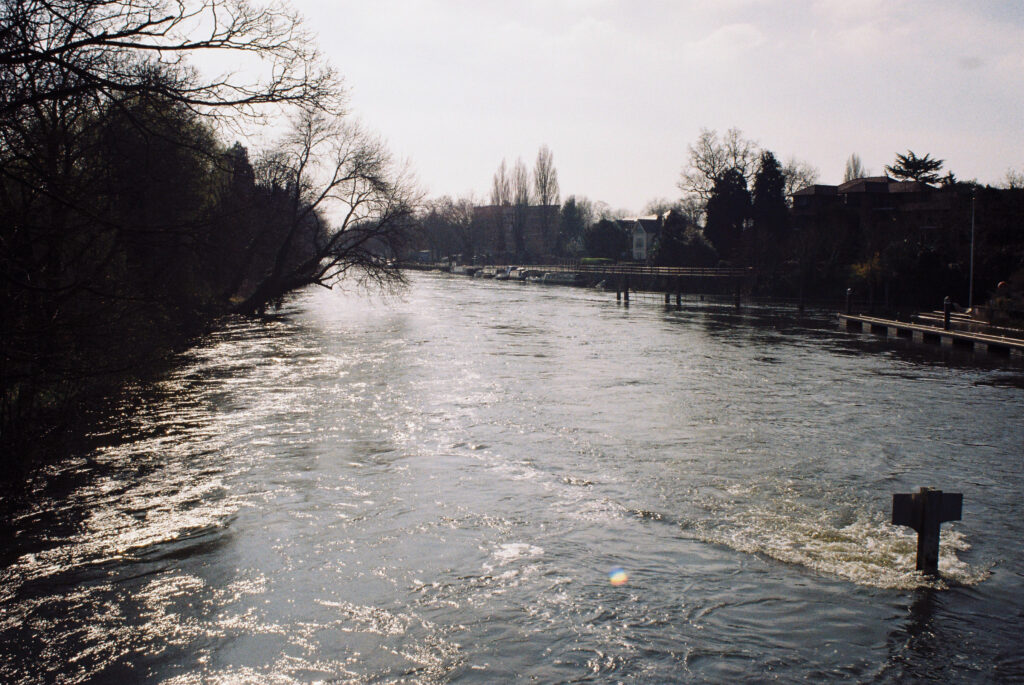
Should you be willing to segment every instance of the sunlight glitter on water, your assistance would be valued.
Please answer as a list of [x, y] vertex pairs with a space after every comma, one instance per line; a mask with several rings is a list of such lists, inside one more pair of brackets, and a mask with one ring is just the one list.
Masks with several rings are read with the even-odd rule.
[[[861, 351], [843, 334], [751, 314], [618, 307], [601, 293], [423, 278], [406, 303], [359, 301], [319, 291], [299, 295], [276, 320], [233, 323], [184, 357], [179, 368], [126, 405], [121, 426], [103, 435], [109, 444], [62, 467], [82, 474], [62, 501], [45, 495], [18, 520], [18, 552], [0, 574], [0, 635], [11, 647], [0, 659], [0, 679], [12, 682], [106, 679], [128, 672], [141, 682], [200, 683], [535, 681], [910, 680], [925, 678], [937, 661], [914, 636], [962, 646], [938, 660], [952, 674], [985, 681], [1016, 673], [1018, 586], [1020, 520], [1003, 514], [1021, 488], [1020, 464], [1005, 456], [1021, 445], [1024, 396], [1015, 383], [984, 383], [987, 371], [939, 367]], [[962, 522], [943, 525], [939, 582], [913, 572], [914, 533], [888, 524], [890, 495], [930, 483], [961, 483], [972, 508]], [[607, 572], [617, 566], [629, 581], [616, 587]]]

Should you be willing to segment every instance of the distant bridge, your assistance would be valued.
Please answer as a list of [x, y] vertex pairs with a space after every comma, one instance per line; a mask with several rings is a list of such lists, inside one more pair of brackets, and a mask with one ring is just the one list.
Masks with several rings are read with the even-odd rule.
[[[539, 277], [545, 274], [574, 274], [577, 285], [602, 285], [628, 301], [630, 291], [664, 293], [667, 303], [671, 292], [679, 303], [682, 293], [727, 295], [734, 297], [738, 306], [741, 291], [749, 292], [753, 289], [758, 273], [755, 269], [736, 267], [674, 267], [634, 264], [561, 262], [553, 264], [519, 265], [455, 266], [448, 263], [404, 264], [409, 268], [425, 270], [442, 270], [471, 275], [494, 277], [513, 269], [519, 273]], [[544, 282], [566, 283], [560, 280]]]
[[675, 267], [623, 264], [604, 264], [564, 263], [551, 265], [524, 266], [520, 268], [545, 272], [574, 273], [625, 276], [635, 276], [639, 278], [663, 279], [682, 278], [706, 278], [742, 280], [750, 279], [757, 275], [753, 268], [725, 267]]
[[[460, 267], [460, 274], [464, 269], [472, 273], [481, 270], [493, 273], [513, 268], [525, 271], [545, 273], [573, 273], [599, 275], [631, 276], [651, 278], [683, 278], [750, 279], [758, 275], [753, 267], [673, 267], [630, 264], [595, 264], [571, 262], [569, 263], [526, 265], [504, 265], [470, 266]], [[426, 263], [413, 263], [403, 263], [402, 267], [423, 270], [450, 270], [452, 266], [448, 262]]]

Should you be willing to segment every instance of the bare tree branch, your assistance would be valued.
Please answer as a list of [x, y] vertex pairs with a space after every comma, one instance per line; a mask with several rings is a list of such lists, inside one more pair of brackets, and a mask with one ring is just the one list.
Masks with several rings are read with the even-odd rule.
[[315, 109], [302, 110], [282, 144], [262, 161], [259, 178], [286, 191], [289, 215], [286, 229], [278, 241], [271, 268], [239, 309], [251, 311], [294, 288], [311, 284], [333, 287], [342, 276], [353, 276], [361, 283], [391, 286], [405, 282], [395, 260], [405, 248], [417, 223], [415, 214], [423, 200], [408, 167], [397, 167], [381, 141], [357, 124]]
[[[261, 106], [271, 103], [296, 103], [340, 112], [340, 79], [323, 61], [297, 15], [278, 4], [257, 6], [243, 0], [6, 0], [0, 15], [0, 118], [26, 107], [91, 92], [105, 95], [154, 92], [202, 110], [230, 110], [241, 116], [260, 117]], [[189, 56], [206, 51], [251, 56], [246, 74], [229, 72], [204, 76], [185, 66]], [[188, 77], [176, 82], [154, 82], [146, 77], [153, 67], [173, 67]], [[54, 78], [65, 73], [70, 78]]]

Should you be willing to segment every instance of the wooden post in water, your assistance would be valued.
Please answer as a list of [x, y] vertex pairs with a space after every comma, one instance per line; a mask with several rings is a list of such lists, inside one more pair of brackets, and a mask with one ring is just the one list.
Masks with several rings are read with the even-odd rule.
[[681, 308], [682, 300], [681, 302], [682, 294], [682, 278], [677, 276], [676, 281], [676, 306]]
[[918, 543], [916, 569], [930, 575], [938, 575], [939, 541], [940, 523], [961, 519], [962, 511], [962, 493], [947, 493], [923, 486], [918, 493], [893, 495], [892, 524], [912, 527], [918, 534]]

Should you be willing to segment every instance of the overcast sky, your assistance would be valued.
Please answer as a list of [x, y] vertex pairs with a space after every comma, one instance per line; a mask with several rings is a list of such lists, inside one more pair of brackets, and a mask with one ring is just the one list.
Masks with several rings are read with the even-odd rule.
[[541, 143], [552, 148], [563, 198], [575, 193], [635, 212], [654, 197], [677, 197], [679, 174], [702, 127], [723, 131], [734, 126], [784, 160], [794, 155], [818, 168], [820, 183], [840, 183], [847, 156], [857, 152], [868, 170], [878, 173], [905, 149], [943, 159], [958, 178], [997, 184], [1009, 168], [1024, 169], [1024, 1], [880, 0], [716, 0], [707, 2], [622, 0], [292, 0], [319, 38], [320, 48], [345, 77], [353, 113], [387, 140], [393, 152], [411, 162], [429, 195], [474, 193], [486, 201], [492, 176], [501, 160], [521, 157], [531, 168]]

